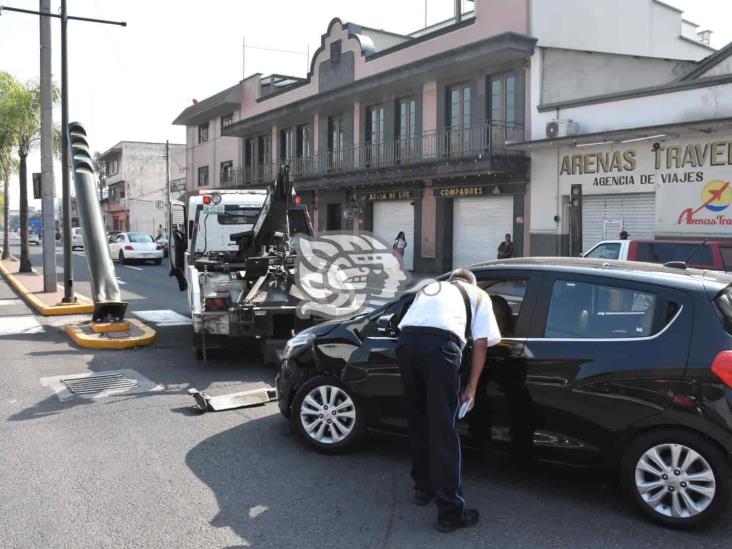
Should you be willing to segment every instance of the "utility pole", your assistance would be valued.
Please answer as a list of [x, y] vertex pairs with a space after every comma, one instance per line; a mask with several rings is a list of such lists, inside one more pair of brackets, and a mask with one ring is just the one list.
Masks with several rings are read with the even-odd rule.
[[169, 239], [171, 234], [170, 219], [170, 215], [171, 207], [170, 203], [171, 199], [170, 178], [170, 158], [169, 142], [170, 141], [166, 140], [165, 168], [166, 176], [166, 215], [166, 225], [168, 237]]
[[66, 6], [66, 0], [61, 0], [61, 84], [62, 88], [61, 101], [61, 118], [62, 148], [61, 152], [62, 186], [62, 227], [63, 249], [64, 281], [64, 295], [62, 302], [68, 303], [76, 300], [73, 290], [73, 268], [72, 257], [70, 176], [68, 133], [68, 96], [67, 29], [68, 20]]
[[[41, 144], [42, 200], [42, 220], [43, 268], [44, 292], [55, 292], [57, 287], [55, 244], [55, 215], [54, 208], [55, 190], [53, 168], [53, 142], [52, 94], [51, 41], [51, 26], [49, 17], [39, 16], [40, 32], [40, 83], [41, 105]], [[39, 0], [39, 9], [40, 13], [50, 13], [50, 0]]]

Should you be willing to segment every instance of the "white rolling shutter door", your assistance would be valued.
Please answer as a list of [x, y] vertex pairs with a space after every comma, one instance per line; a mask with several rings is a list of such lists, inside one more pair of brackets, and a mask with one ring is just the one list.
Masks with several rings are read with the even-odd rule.
[[453, 204], [453, 268], [468, 266], [480, 262], [497, 259], [497, 249], [507, 233], [513, 235], [513, 196], [494, 196], [482, 198], [455, 198]]
[[402, 230], [405, 234], [407, 245], [404, 256], [404, 267], [409, 270], [413, 269], [413, 261], [415, 244], [414, 239], [414, 208], [410, 200], [400, 200], [396, 201], [375, 201], [373, 208], [373, 233], [391, 247], [397, 235]]
[[590, 196], [584, 195], [582, 199], [582, 248], [585, 252], [602, 240], [608, 240], [617, 239], [621, 230], [626, 230], [632, 239], [653, 239], [655, 235], [655, 193], [650, 193], [637, 194]]

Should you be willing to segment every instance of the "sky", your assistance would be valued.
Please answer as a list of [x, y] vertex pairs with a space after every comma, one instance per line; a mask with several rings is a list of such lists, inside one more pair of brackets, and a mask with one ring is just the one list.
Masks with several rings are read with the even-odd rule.
[[[68, 14], [127, 22], [127, 28], [74, 21], [69, 21], [69, 119], [85, 123], [92, 150], [103, 152], [123, 140], [185, 143], [184, 128], [171, 125], [172, 120], [195, 99], [203, 99], [238, 82], [244, 73], [281, 73], [304, 77], [309, 61], [307, 54], [315, 52], [330, 20], [334, 18], [406, 34], [424, 27], [426, 15], [429, 24], [451, 17], [453, 0], [222, 0], [67, 0]], [[8, 71], [20, 81], [37, 79], [39, 42], [37, 17], [4, 11], [0, 17], [0, 70]], [[686, 12], [684, 16], [699, 25], [713, 30], [712, 45], [719, 48], [732, 40], [732, 0], [665, 0]], [[52, 23], [54, 81], [60, 82], [59, 22], [54, 19]], [[0, 0], [0, 5], [38, 10], [38, 0]], [[38, 152], [29, 157], [29, 173], [41, 170]], [[17, 208], [17, 180], [11, 183], [11, 208]], [[57, 12], [61, 1], [51, 0], [52, 11]], [[296, 53], [273, 52], [256, 48], [288, 50]], [[61, 179], [57, 163], [55, 177], [58, 188]], [[247, 46], [244, 64], [242, 57], [244, 39]], [[56, 108], [55, 123], [61, 119]]]

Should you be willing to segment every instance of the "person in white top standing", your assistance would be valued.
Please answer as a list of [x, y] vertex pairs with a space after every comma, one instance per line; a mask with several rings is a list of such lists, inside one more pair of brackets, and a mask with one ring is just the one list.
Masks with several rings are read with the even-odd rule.
[[[479, 379], [485, 364], [487, 348], [500, 342], [501, 336], [489, 296], [477, 286], [474, 274], [467, 269], [459, 269], [451, 273], [448, 282], [434, 282], [421, 289], [399, 324], [400, 334], [396, 348], [400, 371], [405, 391], [412, 457], [412, 476], [415, 482], [414, 502], [425, 506], [435, 497], [438, 508], [437, 530], [449, 532], [477, 524], [479, 516], [477, 509], [465, 509], [462, 487], [462, 461], [459, 437], [456, 430], [459, 409], [463, 403], [468, 411], [472, 408]], [[473, 340], [472, 355], [469, 381], [461, 394], [459, 372], [467, 337]]]
[[394, 241], [392, 248], [398, 259], [401, 267], [403, 267], [404, 261], [404, 256], [407, 245], [405, 234], [403, 231], [400, 231]]

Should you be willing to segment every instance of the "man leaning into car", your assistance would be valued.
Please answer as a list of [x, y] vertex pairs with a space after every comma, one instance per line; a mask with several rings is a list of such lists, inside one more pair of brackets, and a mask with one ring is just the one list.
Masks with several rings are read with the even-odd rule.
[[[433, 282], [421, 290], [399, 324], [400, 332], [396, 352], [405, 392], [412, 454], [412, 476], [415, 482], [414, 503], [426, 506], [434, 497], [438, 507], [437, 529], [446, 532], [475, 525], [480, 515], [476, 509], [465, 509], [462, 487], [462, 460], [460, 442], [456, 429], [458, 414], [463, 402], [468, 410], [472, 408], [479, 379], [485, 363], [487, 347], [497, 344], [501, 338], [489, 296], [477, 287], [474, 273], [464, 269], [459, 269], [450, 274], [449, 282]], [[472, 339], [473, 347], [469, 381], [461, 394], [459, 372], [467, 337]]]

